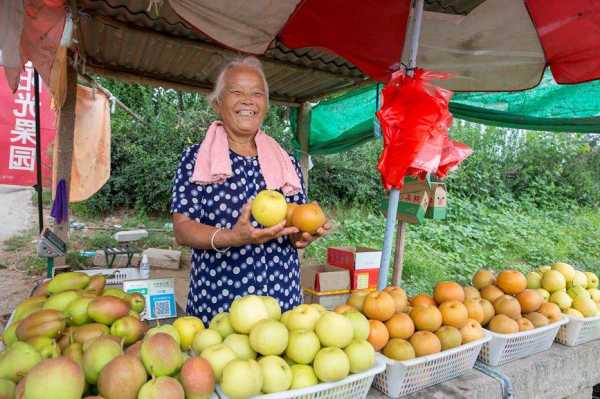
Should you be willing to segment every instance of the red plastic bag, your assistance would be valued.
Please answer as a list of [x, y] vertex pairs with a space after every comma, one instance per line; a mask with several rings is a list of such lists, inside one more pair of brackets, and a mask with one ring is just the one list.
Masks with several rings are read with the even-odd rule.
[[440, 163], [437, 170], [436, 175], [441, 178], [446, 177], [449, 172], [457, 168], [461, 162], [473, 153], [473, 150], [467, 145], [450, 139], [446, 135], [446, 140], [442, 151]]

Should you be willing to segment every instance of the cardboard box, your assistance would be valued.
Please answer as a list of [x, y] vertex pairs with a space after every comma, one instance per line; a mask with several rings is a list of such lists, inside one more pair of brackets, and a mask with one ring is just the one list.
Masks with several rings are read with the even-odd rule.
[[430, 195], [430, 199], [428, 207], [426, 213], [426, 217], [436, 220], [442, 220], [446, 219], [447, 215], [447, 193], [446, 188], [444, 183], [436, 183], [431, 183]]
[[146, 308], [142, 316], [143, 320], [152, 320], [176, 317], [177, 313], [175, 295], [175, 283], [174, 278], [163, 278], [159, 279], [154, 279], [125, 281], [123, 284], [123, 290], [128, 293], [138, 292], [145, 296], [146, 303]]
[[346, 303], [349, 297], [349, 293], [331, 294], [313, 292], [305, 289], [304, 292], [304, 303], [308, 304], [315, 303], [319, 304], [325, 307], [326, 309], [331, 310], [338, 306]]
[[351, 290], [360, 289], [374, 289], [377, 287], [378, 281], [379, 268], [372, 269], [350, 270], [351, 280]]
[[350, 275], [348, 270], [328, 265], [313, 265], [301, 267], [301, 284], [303, 288], [316, 292], [339, 293], [348, 292], [350, 289]]
[[328, 264], [350, 270], [374, 269], [380, 267], [382, 252], [379, 250], [363, 247], [330, 247], [327, 251]]

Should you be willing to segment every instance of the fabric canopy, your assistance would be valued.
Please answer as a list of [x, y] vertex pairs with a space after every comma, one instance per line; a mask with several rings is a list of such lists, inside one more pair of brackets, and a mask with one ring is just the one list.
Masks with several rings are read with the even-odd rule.
[[[546, 71], [542, 82], [534, 89], [516, 92], [487, 93], [483, 92], [465, 93], [455, 93], [450, 104], [450, 110], [454, 117], [484, 124], [533, 130], [563, 132], [600, 133], [600, 81], [596, 81], [572, 85], [560, 85], [554, 80], [550, 71]], [[321, 102], [312, 108], [309, 135], [309, 154], [330, 154], [345, 151], [374, 138], [378, 133], [374, 114], [378, 105], [376, 85], [352, 91], [340, 96]], [[291, 118], [292, 125], [296, 119]], [[294, 146], [299, 149], [297, 141]]]

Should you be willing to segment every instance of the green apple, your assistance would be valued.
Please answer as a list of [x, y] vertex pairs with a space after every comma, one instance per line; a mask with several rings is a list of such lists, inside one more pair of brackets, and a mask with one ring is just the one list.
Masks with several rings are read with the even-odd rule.
[[134, 293], [129, 294], [129, 301], [132, 311], [133, 309], [136, 313], [140, 313], [145, 310], [145, 298], [141, 293], [137, 292], [132, 292]]
[[311, 364], [314, 358], [321, 347], [319, 339], [313, 331], [307, 330], [294, 330], [289, 333], [289, 342], [286, 351], [286, 355], [294, 362], [300, 364]]
[[278, 302], [275, 298], [268, 296], [262, 296], [261, 298], [263, 301], [268, 313], [270, 319], [276, 320], [280, 320], [282, 311]]
[[560, 310], [565, 310], [571, 307], [573, 300], [567, 293], [561, 291], [557, 291], [552, 294], [550, 298], [550, 302], [554, 303], [559, 306]]
[[573, 287], [578, 286], [585, 288], [587, 288], [588, 282], [587, 276], [583, 272], [576, 270], [575, 270], [573, 278], [571, 282], [571, 286]]
[[271, 319], [267, 319], [258, 322], [252, 329], [249, 336], [250, 345], [252, 349], [264, 356], [271, 355], [278, 355], [284, 352], [288, 344], [288, 330], [283, 323]]
[[547, 290], [540, 288], [536, 289], [541, 295], [543, 298], [544, 302], [548, 302], [550, 298], [550, 294]]
[[260, 321], [269, 318], [269, 314], [265, 305], [261, 297], [254, 295], [250, 295], [238, 298], [233, 301], [230, 308], [230, 321], [233, 328], [236, 332], [246, 334]]
[[260, 394], [263, 387], [263, 378], [261, 369], [257, 362], [253, 359], [243, 360], [236, 359], [227, 364], [222, 371], [221, 386], [224, 393], [231, 399], [244, 399], [255, 396]]
[[223, 342], [221, 335], [217, 331], [209, 329], [205, 329], [196, 333], [192, 342], [191, 346], [195, 353], [201, 353], [205, 349], [211, 346], [219, 344]]
[[353, 338], [354, 332], [353, 326], [351, 321], [343, 315], [333, 312], [328, 311], [321, 316], [315, 327], [315, 331], [321, 343], [325, 347], [332, 347], [343, 348], [350, 344]]
[[292, 376], [292, 383], [290, 389], [299, 389], [304, 388], [318, 384], [318, 380], [312, 367], [308, 365], [295, 364], [291, 366]]
[[227, 346], [221, 343], [209, 347], [205, 349], [201, 352], [200, 357], [206, 359], [210, 364], [214, 373], [216, 381], [220, 381], [223, 370], [228, 363], [236, 359], [235, 353]]
[[204, 329], [204, 325], [200, 319], [194, 316], [186, 316], [177, 318], [173, 323], [173, 325], [179, 334], [180, 338], [180, 346], [183, 351], [189, 350], [195, 337], [196, 333]]
[[344, 350], [349, 359], [350, 365], [350, 371], [353, 373], [358, 373], [366, 370], [372, 367], [375, 362], [375, 352], [373, 347], [367, 340], [353, 340], [351, 344], [347, 346]]
[[261, 358], [258, 361], [263, 378], [263, 383], [262, 392], [266, 393], [266, 394], [285, 391], [289, 389], [292, 383], [292, 372], [290, 366], [279, 356], [270, 355]]
[[223, 312], [214, 316], [211, 320], [209, 324], [209, 328], [218, 332], [224, 340], [230, 334], [234, 333], [234, 331], [230, 321], [230, 314], [227, 312]]
[[353, 328], [353, 338], [357, 340], [365, 340], [368, 338], [370, 330], [368, 319], [361, 313], [356, 311], [347, 311], [342, 314], [351, 321]]
[[580, 297], [576, 297], [573, 301], [573, 308], [574, 308], [583, 314], [584, 317], [592, 317], [598, 315], [598, 308], [595, 302], [590, 298]]
[[568, 295], [572, 298], [574, 299], [576, 297], [580, 296], [584, 297], [591, 298], [591, 296], [589, 292], [582, 286], [573, 286], [567, 290]]
[[571, 282], [572, 281], [575, 274], [575, 269], [570, 265], [562, 262], [558, 262], [551, 266], [551, 269], [554, 270], [559, 271], [564, 276], [567, 283]]
[[599, 282], [599, 280], [595, 273], [591, 272], [585, 272], [585, 274], [587, 278], [588, 283], [587, 284], [587, 288], [589, 289], [594, 288], [598, 288]]
[[599, 290], [596, 288], [590, 288], [586, 291], [590, 294], [591, 299], [598, 303], [600, 302], [600, 290]]
[[299, 329], [306, 330], [314, 330], [315, 326], [317, 322], [321, 316], [321, 313], [315, 308], [311, 306], [306, 304], [302, 304], [294, 308], [290, 313], [286, 320], [286, 326], [290, 331]]
[[536, 272], [529, 272], [527, 275], [527, 288], [532, 289], [537, 289], [541, 288], [541, 284], [542, 276], [540, 273]]
[[162, 325], [158, 325], [150, 329], [146, 332], [145, 337], [148, 337], [160, 332], [165, 333], [170, 335], [174, 338], [177, 343], [177, 344], [181, 346], [181, 338], [178, 331], [177, 330], [173, 325], [169, 324], [164, 324]]
[[239, 334], [231, 334], [224, 340], [224, 344], [228, 346], [236, 355], [238, 359], [245, 360], [252, 359], [256, 359], [257, 354], [251, 347], [249, 338], [247, 335]]
[[566, 279], [564, 275], [560, 272], [556, 270], [551, 270], [543, 274], [542, 279], [542, 287], [550, 293], [564, 289], [566, 286]]
[[261, 190], [253, 200], [251, 206], [251, 213], [255, 220], [260, 224], [266, 227], [274, 226], [286, 219], [287, 213], [287, 203], [284, 196], [277, 191], [271, 190]]
[[325, 307], [320, 304], [314, 303], [308, 305], [315, 309], [321, 314], [322, 314], [328, 311], [327, 310]]
[[568, 315], [572, 317], [578, 318], [582, 318], [584, 317], [582, 313], [575, 309], [571, 308], [565, 311], [564, 314]]
[[322, 348], [317, 354], [313, 363], [313, 367], [316, 375], [320, 381], [327, 382], [337, 381], [347, 377], [350, 371], [350, 362], [348, 357], [342, 349], [335, 347], [328, 347], [326, 348]]

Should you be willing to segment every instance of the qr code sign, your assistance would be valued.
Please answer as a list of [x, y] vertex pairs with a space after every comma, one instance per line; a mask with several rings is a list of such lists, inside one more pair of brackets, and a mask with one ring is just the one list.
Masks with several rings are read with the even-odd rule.
[[155, 318], [167, 317], [171, 316], [171, 301], [167, 300], [159, 300], [154, 302], [153, 310], [153, 314]]

